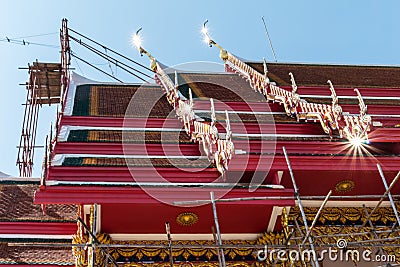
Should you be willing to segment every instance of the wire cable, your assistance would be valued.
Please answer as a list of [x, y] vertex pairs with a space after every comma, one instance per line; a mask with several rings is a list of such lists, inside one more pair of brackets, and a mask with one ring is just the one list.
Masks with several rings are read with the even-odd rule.
[[74, 59], [76, 63], [78, 68], [84, 77], [85, 76], [86, 76], [82, 69], [81, 68], [79, 63], [77, 59], [75, 57]]
[[[109, 67], [111, 72], [114, 77], [115, 75], [111, 65], [109, 58], [107, 59], [108, 67]], [[107, 49], [105, 49], [105, 53], [108, 58]]]
[[4, 42], [12, 44], [16, 44], [24, 46], [31, 45], [42, 46], [44, 47], [55, 48], [59, 49], [60, 47], [57, 45], [53, 45], [41, 43], [33, 42], [22, 39], [24, 40], [22, 40], [12, 39], [7, 37], [3, 39], [0, 39], [0, 42]]
[[68, 28], [68, 30], [90, 41], [100, 46], [109, 50], [110, 52], [114, 53], [119, 56], [135, 64], [141, 66], [139, 67], [145, 68], [145, 69], [150, 71], [153, 72], [149, 67], [147, 67], [140, 63], [131, 59], [132, 58], [127, 57], [122, 54], [121, 54], [114, 50], [109, 48], [94, 40], [74, 30], [70, 28]]
[[11, 38], [13, 39], [20, 39], [29, 38], [38, 37], [52, 35], [60, 33], [58, 32], [50, 32], [52, 33], [47, 33], [39, 34], [24, 36], [16, 37]]
[[137, 72], [151, 79], [155, 79], [154, 78], [120, 61], [106, 54], [87, 44], [81, 40], [76, 38], [72, 36], [69, 36], [70, 39], [76, 42], [94, 53], [108, 61], [112, 60], [115, 65], [120, 64], [123, 66], [118, 65], [118, 67], [132, 75], [136, 77], [144, 82], [148, 82], [147, 81], [138, 75], [127, 69], [128, 68]]
[[89, 62], [81, 58], [71, 51], [71, 56], [72, 56], [77, 59], [90, 66], [104, 74], [112, 78], [121, 83], [123, 83], [123, 81], [115, 77], [101, 69], [95, 66]]

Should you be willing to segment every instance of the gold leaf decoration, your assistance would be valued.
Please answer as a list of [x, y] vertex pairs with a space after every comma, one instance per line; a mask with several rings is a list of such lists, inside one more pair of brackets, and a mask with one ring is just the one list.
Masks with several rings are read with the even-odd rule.
[[336, 192], [341, 193], [348, 192], [354, 189], [355, 185], [354, 181], [350, 180], [344, 180], [336, 184], [335, 189]]
[[179, 214], [176, 219], [176, 221], [179, 225], [186, 226], [190, 226], [198, 222], [198, 217], [195, 213], [191, 212], [185, 212], [180, 214]]

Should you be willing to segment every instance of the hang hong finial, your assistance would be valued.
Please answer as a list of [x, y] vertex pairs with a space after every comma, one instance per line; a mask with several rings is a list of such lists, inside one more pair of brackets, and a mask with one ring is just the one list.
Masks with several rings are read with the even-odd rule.
[[365, 104], [361, 95], [361, 94], [357, 88], [353, 90], [357, 93], [357, 97], [359, 101], [360, 113], [360, 117], [363, 117], [367, 115], [367, 105], [365, 105]]
[[189, 86], [189, 104], [192, 108], [193, 106], [193, 99], [192, 94], [192, 90]]
[[133, 44], [138, 50], [141, 56], [144, 54], [149, 57], [149, 58], [151, 61], [150, 68], [154, 71], [156, 71], [157, 66], [155, 58], [146, 50], [142, 47], [142, 39], [139, 33], [142, 29], [142, 27], [140, 27], [136, 32], [132, 38], [132, 42]]
[[264, 75], [267, 76], [268, 71], [266, 59], [263, 57], [263, 65]]
[[142, 27], [140, 27], [136, 32], [134, 36], [132, 38], [132, 42], [136, 47], [139, 51], [141, 55], [142, 56], [143, 56], [143, 52], [144, 52], [141, 46], [142, 44], [142, 40], [140, 35], [139, 34], [142, 29]]
[[331, 92], [332, 101], [332, 105], [333, 107], [337, 105], [338, 103], [338, 98], [335, 91], [334, 87], [330, 79], [329, 81], [328, 79], [327, 83], [329, 84]]
[[204, 37], [204, 41], [211, 47], [214, 45], [215, 46], [220, 50], [220, 58], [224, 61], [226, 61], [228, 57], [227, 51], [224, 49], [210, 37], [208, 26], [207, 28], [206, 24], [208, 23], [208, 18], [203, 24], [202, 30], [201, 31]]
[[214, 43], [214, 42], [209, 35], [207, 26], [206, 25], [208, 22], [208, 18], [203, 24], [202, 31], [203, 36], [204, 34], [204, 41], [208, 44], [211, 48]]
[[230, 123], [229, 114], [227, 110], [225, 110], [226, 120], [225, 119], [226, 123], [226, 140], [230, 140], [232, 133]]
[[266, 59], [263, 57], [263, 63], [264, 75], [266, 83], [270, 83], [270, 81], [268, 77], [268, 71]]
[[291, 71], [290, 73], [289, 71], [289, 76], [292, 78], [290, 78], [292, 85], [292, 94], [296, 94], [297, 90], [297, 87], [294, 76]]
[[335, 117], [335, 121], [337, 122], [337, 121], [342, 114], [342, 109], [341, 107], [338, 103], [338, 98], [335, 91], [334, 87], [330, 79], [326, 82], [329, 84], [331, 92], [332, 102], [332, 110]]
[[179, 86], [178, 81], [178, 75], [176, 70], [174, 73], [174, 82], [175, 84], [174, 85], [177, 90]]
[[217, 121], [216, 118], [214, 103], [214, 102], [213, 98], [210, 98], [211, 108], [211, 125], [214, 126], [215, 126]]

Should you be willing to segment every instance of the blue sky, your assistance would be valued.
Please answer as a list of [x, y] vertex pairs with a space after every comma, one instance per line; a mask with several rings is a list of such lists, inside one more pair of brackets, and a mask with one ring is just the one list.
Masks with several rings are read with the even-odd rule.
[[[398, 12], [400, 5], [399, 1], [344, 0], [266, 1], [110, 1], [29, 1], [15, 0], [2, 2], [2, 10], [0, 18], [0, 69], [1, 84], [0, 111], [0, 171], [16, 176], [18, 171], [15, 165], [23, 115], [23, 104], [25, 97], [25, 88], [17, 84], [26, 82], [28, 77], [26, 70], [17, 70], [38, 59], [44, 62], [59, 62], [59, 48], [45, 47], [30, 45], [23, 46], [4, 42], [4, 37], [13, 38], [43, 34], [49, 35], [22, 38], [27, 41], [59, 46], [58, 33], [63, 17], [69, 18], [69, 26], [122, 53], [147, 65], [149, 61], [144, 57], [140, 57], [130, 43], [130, 37], [139, 27], [143, 27], [142, 35], [144, 40], [143, 45], [158, 59], [168, 65], [172, 65], [194, 61], [219, 61], [217, 50], [208, 48], [202, 41], [200, 31], [202, 23], [207, 19], [213, 37], [225, 48], [240, 57], [259, 61], [264, 57], [271, 61], [273, 60], [261, 20], [261, 16], [265, 17], [277, 57], [279, 62], [342, 63], [347, 64], [400, 65], [400, 32]], [[55, 115], [54, 109], [43, 107], [41, 111], [39, 133], [37, 141], [38, 145], [43, 144], [45, 136]], [[94, 79], [109, 81], [106, 77], [91, 70], [82, 63], [78, 66], [74, 60], [72, 63], [77, 72]], [[35, 162], [34, 175], [40, 176], [42, 156], [39, 149]], [[99, 59], [89, 57], [95, 63], [105, 63]], [[127, 76], [126, 81], [136, 81]]]

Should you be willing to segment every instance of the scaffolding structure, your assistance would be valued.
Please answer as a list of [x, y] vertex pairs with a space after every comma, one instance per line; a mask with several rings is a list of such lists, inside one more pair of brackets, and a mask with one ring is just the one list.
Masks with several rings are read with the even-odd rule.
[[[67, 24], [67, 20], [63, 18], [60, 33], [61, 55], [61, 63], [44, 63], [36, 61], [32, 65], [28, 65], [29, 78], [26, 87], [27, 92], [20, 140], [18, 148], [17, 161], [20, 177], [31, 177], [33, 169], [35, 149], [44, 147], [45, 151], [43, 166], [43, 176], [45, 176], [49, 158], [52, 151], [53, 140], [52, 135], [53, 128], [50, 131], [50, 139], [47, 135], [45, 146], [36, 146], [36, 138], [40, 108], [44, 105], [56, 105], [61, 104], [62, 108], [66, 96], [66, 92], [69, 82], [70, 51]], [[58, 119], [61, 114], [57, 110], [57, 118], [55, 124], [55, 130], [57, 133], [58, 125]]]
[[31, 177], [34, 163], [34, 157], [36, 145], [36, 138], [39, 115], [39, 111], [42, 106], [45, 105], [59, 104], [61, 100], [61, 64], [57, 63], [44, 63], [36, 61], [32, 65], [28, 65], [29, 80], [26, 84], [26, 88], [27, 92], [25, 106], [21, 135], [18, 149], [17, 164], [19, 168], [20, 177]]

